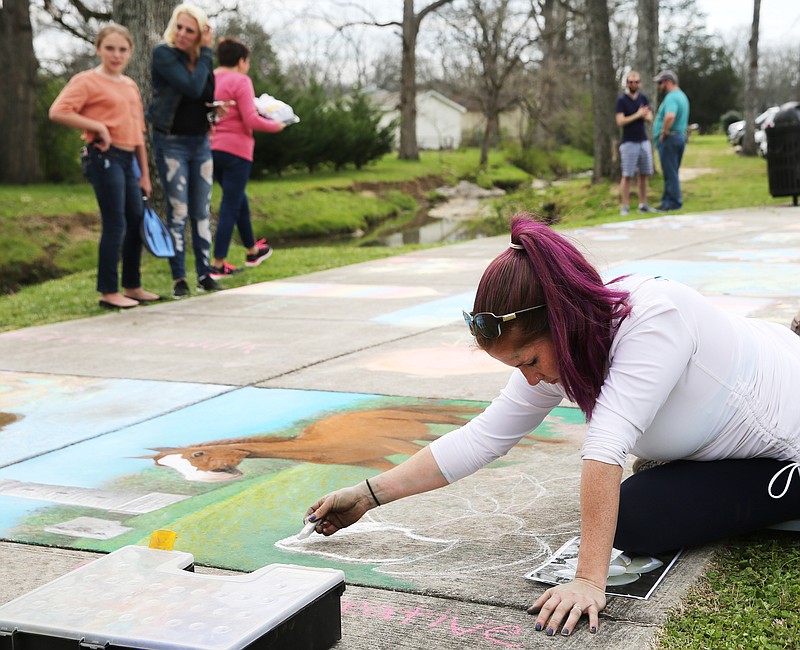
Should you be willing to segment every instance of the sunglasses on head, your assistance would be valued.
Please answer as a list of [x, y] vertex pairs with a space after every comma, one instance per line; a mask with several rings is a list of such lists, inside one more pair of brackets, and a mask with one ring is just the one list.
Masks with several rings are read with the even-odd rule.
[[499, 337], [501, 333], [501, 324], [511, 320], [516, 319], [519, 314], [539, 309], [546, 305], [539, 305], [534, 307], [522, 309], [505, 315], [498, 316], [490, 312], [482, 312], [473, 314], [462, 311], [463, 316], [471, 334], [474, 336], [480, 336], [486, 339], [493, 339]]

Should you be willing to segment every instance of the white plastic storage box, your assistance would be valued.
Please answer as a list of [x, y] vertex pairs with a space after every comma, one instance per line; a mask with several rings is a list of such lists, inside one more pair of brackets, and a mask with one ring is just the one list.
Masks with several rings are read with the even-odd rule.
[[0, 607], [0, 650], [129, 649], [254, 650], [258, 649], [319, 650], [330, 648], [341, 636], [340, 597], [344, 590], [344, 573], [338, 570], [278, 564], [269, 565], [245, 575], [226, 576], [193, 574], [193, 556], [189, 553], [127, 546], [89, 563]]

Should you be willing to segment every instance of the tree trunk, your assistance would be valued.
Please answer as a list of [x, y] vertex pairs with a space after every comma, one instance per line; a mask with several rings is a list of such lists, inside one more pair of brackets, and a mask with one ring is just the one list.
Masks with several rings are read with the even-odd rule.
[[613, 147], [618, 134], [614, 116], [614, 108], [616, 96], [616, 83], [612, 60], [607, 0], [589, 0], [587, 4], [590, 33], [592, 106], [594, 135], [594, 166], [592, 182], [597, 184], [603, 180], [617, 180], [620, 174], [619, 166], [614, 164]]
[[419, 160], [419, 154], [416, 133], [416, 96], [417, 92], [416, 77], [416, 42], [419, 26], [418, 19], [413, 10], [413, 0], [404, 0], [404, 6], [402, 28], [401, 88], [400, 93], [400, 131], [399, 158], [406, 160]]
[[540, 70], [541, 83], [538, 95], [539, 114], [535, 140], [540, 146], [550, 149], [553, 143], [553, 137], [551, 124], [558, 111], [560, 90], [565, 72], [567, 22], [567, 13], [562, 3], [557, 0], [544, 0], [542, 7], [542, 14], [544, 21], [544, 30], [542, 34], [542, 42], [543, 54]]
[[417, 92], [416, 75], [416, 41], [422, 20], [429, 14], [450, 3], [455, 0], [434, 0], [414, 14], [414, 0], [404, 0], [403, 7], [400, 108], [401, 121], [400, 130], [399, 159], [419, 160], [419, 155], [416, 132], [416, 96]]
[[486, 124], [481, 144], [481, 148], [479, 166], [481, 169], [485, 169], [488, 163], [488, 153], [490, 148], [497, 145], [499, 138], [499, 111], [495, 105], [487, 107], [485, 112]]
[[35, 106], [38, 63], [33, 50], [33, 35], [29, 11], [29, 0], [5, 0], [0, 6], [0, 67], [6, 76], [3, 86], [5, 95], [0, 105], [0, 124], [4, 124], [4, 141], [0, 149], [0, 183], [33, 183], [39, 181], [41, 177], [37, 146], [37, 132], [35, 114]]
[[659, 43], [659, 0], [638, 0], [637, 10], [638, 22], [636, 48], [635, 66], [641, 77], [640, 91], [644, 93], [652, 103], [657, 99], [655, 85], [652, 80], [657, 71]]
[[754, 5], [751, 36], [749, 43], [749, 66], [746, 78], [745, 103], [745, 118], [746, 122], [745, 131], [742, 143], [742, 153], [751, 157], [758, 153], [755, 138], [755, 119], [759, 110], [757, 89], [758, 81], [758, 47], [761, 0], [754, 0]]
[[113, 0], [112, 7], [113, 20], [129, 29], [134, 39], [134, 52], [126, 72], [136, 82], [139, 87], [145, 107], [149, 104], [152, 95], [151, 82], [151, 65], [153, 48], [162, 41], [162, 36], [175, 5], [174, 1], [154, 0]]
[[[143, 105], [146, 111], [152, 97], [151, 72], [152, 50], [160, 42], [174, 8], [174, 2], [162, 0], [113, 0], [112, 7], [113, 20], [129, 29], [134, 41], [134, 50], [126, 74], [136, 82], [142, 96]], [[148, 162], [152, 187], [151, 204], [158, 210], [163, 210], [163, 192], [155, 165], [150, 139], [146, 138], [148, 146]]]

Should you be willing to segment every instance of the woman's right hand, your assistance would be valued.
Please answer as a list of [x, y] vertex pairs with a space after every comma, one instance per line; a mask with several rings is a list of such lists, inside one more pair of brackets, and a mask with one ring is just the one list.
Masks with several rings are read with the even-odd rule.
[[110, 147], [112, 142], [109, 130], [104, 124], [100, 124], [100, 127], [96, 130], [96, 134], [92, 142], [93, 145], [103, 152], [107, 151]]
[[317, 521], [316, 532], [328, 536], [356, 522], [369, 510], [377, 506], [372, 499], [366, 484], [363, 482], [357, 485], [338, 490], [323, 497], [307, 509], [305, 520], [310, 522]]
[[214, 43], [213, 30], [210, 24], [208, 24], [205, 29], [202, 35], [201, 40], [201, 46], [212, 48]]

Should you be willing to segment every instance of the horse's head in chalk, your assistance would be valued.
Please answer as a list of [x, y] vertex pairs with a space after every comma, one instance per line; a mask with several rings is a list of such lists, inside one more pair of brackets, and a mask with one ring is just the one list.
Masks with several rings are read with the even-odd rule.
[[157, 453], [147, 457], [153, 459], [157, 465], [171, 468], [181, 474], [186, 480], [206, 482], [226, 481], [240, 477], [243, 473], [236, 468], [244, 458], [282, 459], [319, 464], [331, 464], [367, 467], [383, 471], [395, 466], [392, 457], [410, 455], [418, 451], [423, 444], [438, 437], [428, 426], [434, 424], [460, 425], [479, 412], [475, 408], [456, 405], [412, 405], [333, 414], [310, 423], [295, 437], [271, 435], [198, 443], [188, 447], [152, 449]]
[[199, 446], [183, 448], [162, 448], [154, 449], [157, 453], [152, 457], [157, 465], [171, 468], [179, 472], [186, 480], [201, 482], [214, 482], [232, 480], [242, 476], [242, 472], [236, 468], [241, 461], [249, 455], [248, 451], [229, 446]]

